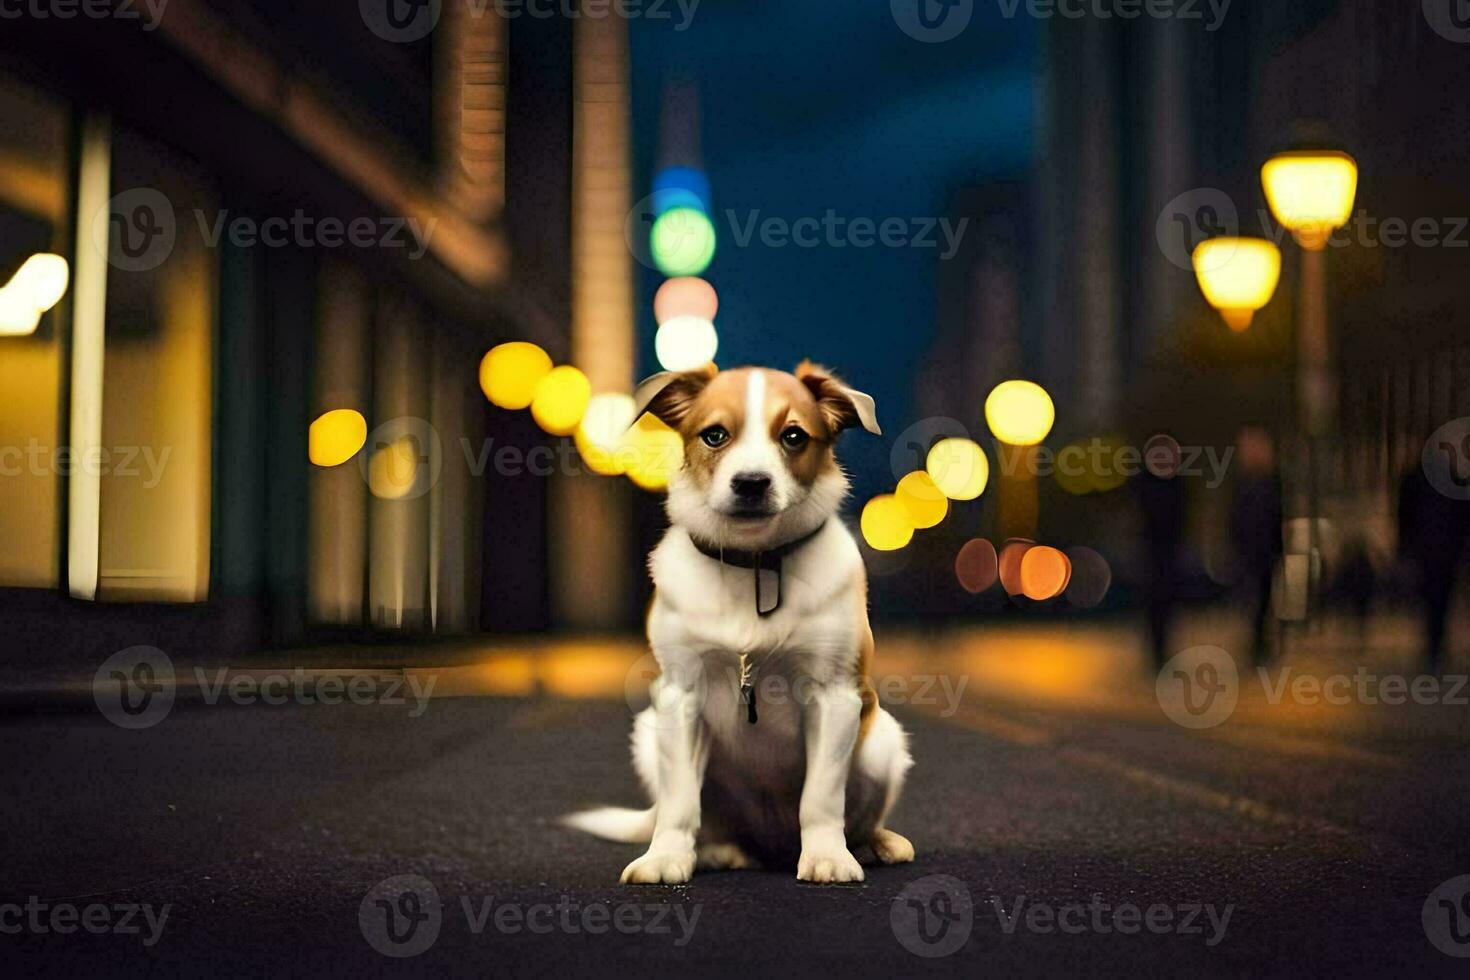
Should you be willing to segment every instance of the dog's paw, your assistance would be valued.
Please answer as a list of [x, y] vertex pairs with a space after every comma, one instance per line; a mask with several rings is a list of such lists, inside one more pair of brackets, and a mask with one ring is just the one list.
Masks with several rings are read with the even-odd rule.
[[620, 880], [621, 884], [681, 884], [689, 881], [694, 869], [696, 856], [693, 850], [685, 851], [672, 851], [650, 852], [630, 863], [623, 871]]
[[905, 837], [885, 828], [880, 828], [875, 831], [870, 843], [875, 855], [880, 862], [886, 865], [913, 862], [915, 854], [912, 843]]
[[822, 849], [804, 848], [799, 858], [797, 876], [799, 880], [817, 883], [836, 883], [859, 882], [864, 881], [864, 872], [860, 864], [844, 846]]

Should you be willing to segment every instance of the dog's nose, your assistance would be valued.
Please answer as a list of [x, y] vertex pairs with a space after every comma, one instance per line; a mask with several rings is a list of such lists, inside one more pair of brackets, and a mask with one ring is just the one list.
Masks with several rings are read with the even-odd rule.
[[732, 490], [737, 499], [747, 502], [759, 501], [765, 496], [771, 485], [772, 481], [768, 475], [754, 472], [743, 472], [735, 475], [732, 479], [731, 484]]

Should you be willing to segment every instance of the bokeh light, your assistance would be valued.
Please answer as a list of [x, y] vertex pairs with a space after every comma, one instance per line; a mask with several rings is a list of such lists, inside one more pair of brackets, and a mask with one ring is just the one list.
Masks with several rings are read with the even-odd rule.
[[685, 166], [674, 166], [662, 169], [654, 176], [652, 202], [655, 213], [660, 215], [674, 208], [681, 207], [696, 208], [706, 213], [710, 212], [711, 200], [710, 184], [706, 175], [697, 168]]
[[905, 547], [912, 539], [915, 529], [908, 509], [895, 495], [885, 494], [874, 497], [868, 501], [861, 514], [860, 525], [864, 539], [870, 547], [878, 551], [894, 551]]
[[564, 365], [555, 368], [545, 374], [537, 385], [531, 403], [532, 416], [540, 427], [550, 434], [561, 436], [573, 434], [587, 410], [591, 396], [591, 385], [585, 374], [575, 367]]
[[1022, 380], [1011, 380], [999, 384], [986, 399], [984, 410], [987, 423], [991, 431], [1001, 442], [1017, 446], [1039, 445], [1049, 433], [1055, 421], [1055, 410], [1052, 400], [1045, 390], [1035, 383]]
[[1063, 552], [1053, 547], [1037, 545], [1027, 549], [1021, 559], [1019, 571], [1022, 594], [1035, 601], [1046, 601], [1061, 595], [1067, 586], [1072, 574], [1071, 562]]
[[614, 476], [625, 473], [626, 459], [622, 449], [625, 436], [634, 419], [635, 404], [631, 395], [619, 393], [600, 393], [592, 396], [575, 434], [575, 443], [587, 467], [599, 475]]
[[1298, 151], [1276, 155], [1263, 165], [1261, 179], [1271, 211], [1279, 222], [1291, 230], [1302, 247], [1315, 250], [1324, 248], [1332, 231], [1346, 223], [1351, 215], [1358, 182], [1358, 168], [1352, 156], [1336, 151]]
[[968, 541], [960, 548], [955, 561], [955, 574], [962, 588], [972, 594], [978, 594], [991, 588], [998, 579], [998, 557], [995, 549], [989, 540], [977, 538]]
[[1023, 591], [1022, 584], [1021, 567], [1024, 556], [1036, 544], [1032, 540], [1020, 538], [1010, 538], [1002, 545], [998, 558], [998, 575], [1006, 593], [1011, 596], [1021, 595]]
[[43, 253], [30, 256], [0, 291], [0, 336], [27, 336], [38, 328], [41, 315], [50, 310], [64, 295], [69, 283], [69, 266], [65, 259], [55, 254]]
[[716, 236], [713, 224], [704, 212], [690, 207], [674, 207], [656, 219], [650, 233], [650, 247], [653, 260], [660, 271], [669, 277], [699, 276], [707, 269], [713, 258], [716, 247]]
[[642, 489], [653, 491], [666, 489], [670, 481], [683, 464], [683, 441], [678, 432], [652, 414], [644, 413], [625, 435], [618, 455], [628, 478]]
[[479, 373], [480, 386], [489, 401], [499, 407], [514, 410], [525, 409], [531, 405], [538, 384], [553, 368], [553, 361], [539, 346], [527, 342], [510, 342], [493, 347], [482, 360]]
[[948, 512], [948, 500], [926, 471], [916, 471], [908, 474], [899, 481], [894, 495], [908, 510], [914, 529], [924, 529], [934, 527], [943, 521]]
[[655, 346], [658, 362], [667, 371], [690, 371], [701, 367], [713, 361], [718, 349], [718, 335], [714, 324], [708, 320], [693, 316], [677, 316], [667, 321], [658, 329], [655, 340]]
[[413, 488], [418, 477], [419, 455], [414, 439], [409, 436], [404, 436], [376, 450], [368, 461], [368, 483], [370, 491], [375, 497], [386, 500], [398, 500], [407, 496]]
[[684, 276], [666, 280], [655, 295], [654, 303], [655, 320], [660, 326], [676, 317], [689, 316], [711, 321], [715, 319], [718, 309], [718, 296], [714, 288], [707, 280], [694, 276]]
[[1066, 554], [1072, 565], [1072, 576], [1064, 591], [1065, 596], [1072, 605], [1080, 609], [1091, 609], [1100, 604], [1106, 596], [1111, 584], [1112, 576], [1110, 567], [1102, 555], [1093, 549], [1079, 546], [1067, 549]]
[[968, 438], [952, 437], [938, 441], [927, 454], [925, 469], [936, 487], [948, 498], [961, 501], [978, 498], [989, 483], [989, 460], [980, 446]]
[[353, 458], [366, 442], [367, 434], [367, 423], [361, 413], [351, 409], [338, 409], [324, 413], [310, 424], [308, 435], [308, 456], [311, 463], [323, 467], [335, 467]]

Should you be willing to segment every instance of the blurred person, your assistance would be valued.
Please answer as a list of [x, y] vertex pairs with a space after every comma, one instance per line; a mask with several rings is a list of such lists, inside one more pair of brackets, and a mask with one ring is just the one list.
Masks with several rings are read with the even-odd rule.
[[1169, 658], [1168, 644], [1179, 594], [1179, 578], [1185, 526], [1185, 497], [1183, 484], [1170, 473], [1156, 473], [1152, 466], [1143, 470], [1133, 481], [1133, 493], [1141, 512], [1146, 553], [1145, 578], [1147, 625], [1154, 671], [1160, 670]]
[[1334, 592], [1352, 613], [1356, 624], [1360, 652], [1366, 653], [1368, 624], [1373, 597], [1378, 587], [1378, 577], [1371, 551], [1365, 539], [1360, 536], [1352, 536], [1345, 545], [1342, 553], [1340, 566], [1335, 577]]
[[1408, 469], [1400, 485], [1398, 524], [1400, 553], [1412, 568], [1424, 618], [1424, 663], [1430, 672], [1438, 674], [1442, 668], [1447, 619], [1453, 596], [1458, 565], [1470, 534], [1470, 505], [1441, 492], [1423, 464], [1416, 460]]
[[1247, 425], [1238, 432], [1236, 443], [1236, 457], [1238, 468], [1230, 509], [1230, 533], [1238, 577], [1247, 595], [1252, 615], [1252, 659], [1258, 664], [1269, 660], [1268, 627], [1270, 621], [1273, 574], [1283, 549], [1282, 532], [1282, 487], [1272, 439], [1268, 431], [1259, 425]]

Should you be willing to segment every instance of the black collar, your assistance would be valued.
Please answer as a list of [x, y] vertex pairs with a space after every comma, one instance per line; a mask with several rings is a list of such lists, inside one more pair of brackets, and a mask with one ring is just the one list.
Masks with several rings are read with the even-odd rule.
[[[761, 551], [751, 551], [728, 548], [705, 543], [690, 533], [690, 540], [700, 553], [723, 564], [754, 570], [754, 579], [756, 610], [759, 616], [767, 616], [775, 612], [780, 606], [782, 591], [782, 568], [785, 558], [798, 550], [818, 535], [826, 526], [826, 520], [807, 534], [779, 546]], [[762, 571], [774, 574], [774, 601], [766, 604], [762, 599], [763, 587]]]

